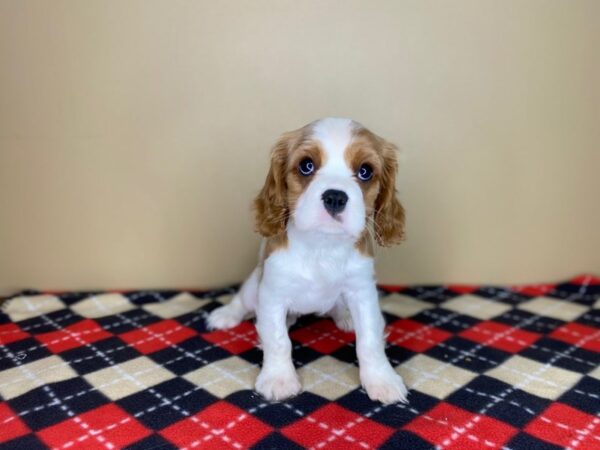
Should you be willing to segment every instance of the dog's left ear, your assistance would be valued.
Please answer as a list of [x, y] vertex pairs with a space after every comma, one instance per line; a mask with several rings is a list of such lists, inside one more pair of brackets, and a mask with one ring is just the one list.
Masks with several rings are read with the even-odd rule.
[[397, 150], [396, 146], [380, 138], [380, 148], [384, 163], [380, 181], [381, 185], [379, 194], [375, 202], [375, 211], [374, 216], [376, 241], [380, 245], [386, 247], [400, 243], [404, 237], [405, 212], [403, 207], [400, 203], [396, 196], [395, 182], [398, 165], [396, 156]]

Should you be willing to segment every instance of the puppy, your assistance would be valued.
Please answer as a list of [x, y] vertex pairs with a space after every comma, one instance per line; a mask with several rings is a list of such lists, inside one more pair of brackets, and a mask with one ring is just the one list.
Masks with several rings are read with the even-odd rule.
[[374, 274], [373, 246], [370, 232], [379, 245], [386, 246], [399, 243], [403, 237], [404, 211], [395, 194], [396, 148], [355, 121], [342, 118], [325, 118], [283, 135], [271, 151], [271, 165], [264, 186], [254, 202], [257, 230], [264, 237], [257, 266], [230, 303], [215, 310], [207, 317], [210, 329], [223, 329], [235, 326], [252, 313], [256, 313], [256, 325], [264, 353], [262, 369], [256, 381], [256, 390], [268, 400], [281, 400], [300, 393], [301, 386], [292, 361], [288, 325], [299, 315], [314, 313], [330, 315], [338, 327], [346, 331], [355, 330], [361, 383], [370, 398], [387, 404], [406, 400], [407, 390], [401, 378], [390, 365], [384, 350], [384, 322], [379, 306]]

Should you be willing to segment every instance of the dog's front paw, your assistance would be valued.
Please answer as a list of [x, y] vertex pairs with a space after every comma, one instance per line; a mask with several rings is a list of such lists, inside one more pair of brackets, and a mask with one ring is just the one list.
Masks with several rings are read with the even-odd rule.
[[378, 401], [384, 404], [390, 404], [398, 402], [407, 403], [407, 396], [408, 392], [401, 377], [390, 366], [386, 369], [361, 371], [361, 382], [371, 400]]
[[266, 399], [270, 401], [276, 401], [283, 400], [296, 395], [301, 391], [301, 384], [295, 371], [293, 368], [288, 370], [262, 370], [259, 375], [256, 382], [256, 391], [262, 395]]

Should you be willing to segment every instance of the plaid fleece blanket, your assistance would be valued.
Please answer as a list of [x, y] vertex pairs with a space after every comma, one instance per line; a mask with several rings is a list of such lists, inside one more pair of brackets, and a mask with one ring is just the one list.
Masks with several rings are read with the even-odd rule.
[[0, 319], [0, 449], [142, 449], [207, 448], [428, 449], [600, 449], [600, 279], [582, 275], [565, 283], [514, 287], [466, 286], [381, 286], [381, 304], [388, 325], [387, 354], [408, 385], [410, 403], [385, 406], [369, 400], [359, 383], [353, 333], [340, 332], [329, 318], [307, 316], [290, 328], [294, 360], [305, 391], [289, 401], [269, 403], [252, 390], [261, 360], [254, 325], [248, 321], [229, 331], [206, 331], [205, 315], [231, 298], [236, 288], [208, 291], [174, 291], [22, 293], [5, 302]]

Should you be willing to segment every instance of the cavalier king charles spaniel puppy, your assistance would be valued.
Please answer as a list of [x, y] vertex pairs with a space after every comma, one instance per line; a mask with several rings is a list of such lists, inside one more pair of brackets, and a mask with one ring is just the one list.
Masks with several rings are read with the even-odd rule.
[[361, 383], [370, 398], [387, 404], [406, 400], [407, 390], [401, 378], [389, 363], [385, 353], [384, 320], [379, 307], [374, 271], [372, 235], [379, 245], [386, 246], [399, 243], [403, 237], [404, 211], [395, 194], [396, 147], [353, 120], [338, 118], [324, 118], [297, 130], [283, 134], [272, 149], [271, 164], [264, 186], [255, 200], [256, 228], [264, 238], [261, 247], [257, 266], [230, 303], [212, 311], [208, 318], [208, 326], [212, 329], [223, 329], [235, 326], [252, 313], [256, 314], [256, 325], [263, 351], [263, 365], [256, 382], [256, 390], [268, 400], [281, 400], [300, 393], [301, 387], [291, 356], [292, 347], [287, 328], [300, 315], [313, 313], [331, 316], [339, 328], [346, 331], [355, 330]]

